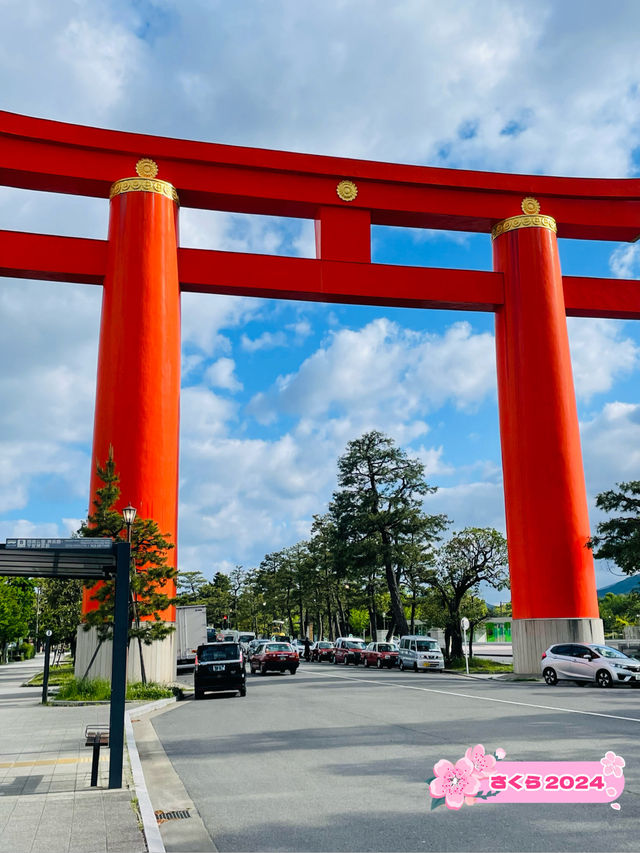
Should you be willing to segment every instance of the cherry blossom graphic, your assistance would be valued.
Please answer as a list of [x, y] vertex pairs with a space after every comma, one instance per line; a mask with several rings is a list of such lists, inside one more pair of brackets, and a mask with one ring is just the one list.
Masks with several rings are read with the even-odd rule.
[[474, 767], [474, 774], [479, 780], [490, 776], [492, 771], [496, 764], [496, 758], [492, 755], [486, 754], [483, 745], [479, 744], [472, 748], [468, 748], [465, 753], [465, 757], [473, 763]]
[[624, 759], [611, 751], [607, 751], [604, 757], [600, 761], [603, 768], [603, 775], [608, 776], [612, 775], [619, 778], [624, 774], [622, 769], [625, 765]]
[[439, 799], [444, 798], [447, 808], [455, 810], [460, 809], [465, 801], [465, 797], [471, 797], [477, 793], [481, 785], [475, 774], [474, 764], [469, 758], [463, 757], [456, 762], [455, 766], [449, 761], [442, 759], [434, 767], [435, 778], [429, 783], [429, 790], [432, 797]]
[[495, 756], [497, 760], [503, 760], [506, 755], [506, 751], [502, 748], [500, 747], [495, 750]]

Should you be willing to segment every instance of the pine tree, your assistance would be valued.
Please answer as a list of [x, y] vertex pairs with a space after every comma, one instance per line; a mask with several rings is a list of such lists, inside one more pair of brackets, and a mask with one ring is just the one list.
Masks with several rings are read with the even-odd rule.
[[[129, 640], [136, 638], [140, 646], [140, 658], [143, 662], [141, 644], [150, 645], [153, 641], [165, 639], [175, 629], [162, 621], [158, 613], [175, 603], [175, 597], [167, 593], [167, 588], [177, 575], [177, 570], [167, 564], [167, 553], [176, 546], [170, 542], [169, 534], [162, 534], [153, 519], [136, 518], [131, 530], [131, 555], [129, 619]], [[121, 514], [115, 507], [120, 496], [119, 476], [116, 470], [112, 447], [103, 467], [98, 462], [96, 470], [104, 485], [97, 490], [93, 504], [94, 510], [80, 528], [77, 535], [84, 537], [107, 537], [115, 540], [127, 538], [127, 531]], [[109, 579], [95, 588], [91, 598], [99, 603], [96, 609], [85, 615], [85, 630], [96, 627], [100, 644], [107, 639], [111, 639], [113, 631], [115, 579]], [[142, 681], [146, 682], [144, 667], [142, 662]], [[142, 617], [153, 617], [147, 621]]]

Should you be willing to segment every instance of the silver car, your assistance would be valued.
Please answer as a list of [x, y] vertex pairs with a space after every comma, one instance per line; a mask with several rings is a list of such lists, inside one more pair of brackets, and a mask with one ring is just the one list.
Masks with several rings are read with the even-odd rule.
[[617, 683], [640, 683], [640, 660], [629, 657], [616, 649], [605, 645], [576, 643], [554, 644], [542, 654], [541, 669], [544, 679], [548, 685], [555, 685], [560, 680], [572, 680], [583, 686], [594, 681], [599, 687], [609, 687]]

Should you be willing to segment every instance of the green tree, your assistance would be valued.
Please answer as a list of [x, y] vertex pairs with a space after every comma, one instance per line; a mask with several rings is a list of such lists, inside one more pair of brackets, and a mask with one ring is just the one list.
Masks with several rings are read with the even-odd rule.
[[[131, 529], [131, 555], [129, 621], [129, 643], [134, 637], [139, 644], [142, 680], [146, 683], [142, 646], [164, 639], [175, 629], [162, 621], [159, 613], [174, 603], [175, 598], [167, 592], [168, 584], [176, 578], [177, 570], [168, 564], [168, 552], [175, 547], [170, 541], [168, 534], [162, 534], [156, 522], [151, 519], [137, 517]], [[126, 538], [127, 532], [122, 516], [116, 508], [120, 495], [119, 476], [116, 469], [111, 447], [104, 466], [97, 465], [97, 474], [104, 485], [97, 490], [93, 504], [94, 510], [80, 528], [77, 534], [84, 537], [109, 537], [115, 539]], [[115, 579], [103, 582], [93, 590], [92, 599], [97, 602], [97, 608], [85, 614], [85, 629], [96, 628], [100, 643], [112, 637], [115, 584]]]
[[218, 627], [222, 627], [224, 615], [229, 617], [231, 607], [232, 599], [231, 583], [228, 575], [222, 572], [217, 572], [212, 581], [205, 584], [200, 588], [200, 599], [198, 603], [206, 605], [207, 624]]
[[626, 626], [638, 624], [640, 613], [640, 593], [634, 590], [626, 594], [615, 594], [610, 592], [598, 601], [600, 616], [603, 621], [605, 634], [621, 633]]
[[330, 510], [335, 520], [339, 538], [348, 545], [346, 559], [349, 564], [362, 567], [366, 565], [381, 566], [390, 596], [390, 605], [395, 629], [402, 635], [409, 631], [400, 591], [400, 571], [398, 567], [398, 548], [425, 528], [427, 518], [422, 512], [422, 500], [425, 495], [437, 491], [424, 481], [424, 467], [420, 461], [409, 458], [404, 450], [396, 447], [392, 439], [374, 430], [349, 443], [345, 453], [338, 461], [338, 482], [340, 489], [334, 495]]
[[640, 481], [631, 481], [616, 484], [618, 491], [608, 490], [597, 495], [596, 506], [607, 513], [622, 513], [598, 524], [597, 531], [588, 544], [592, 548], [597, 559], [611, 559], [626, 575], [634, 575], [640, 571]]
[[180, 605], [187, 605], [196, 603], [201, 596], [201, 591], [207, 582], [205, 576], [199, 571], [186, 571], [180, 570], [177, 576], [178, 595], [176, 597], [176, 603]]
[[460, 622], [462, 614], [461, 607], [465, 595], [471, 591], [477, 592], [480, 583], [485, 583], [496, 589], [503, 589], [509, 586], [507, 544], [502, 534], [492, 528], [468, 528], [454, 534], [448, 542], [439, 549], [436, 568], [431, 573], [430, 582], [446, 612], [445, 641], [447, 656], [453, 658], [459, 657], [463, 654]]
[[23, 638], [27, 635], [29, 628], [29, 623], [35, 610], [35, 583], [32, 579], [17, 577], [0, 577], [0, 658], [5, 664], [7, 660], [8, 644]]
[[83, 582], [79, 580], [56, 578], [42, 578], [37, 582], [40, 589], [39, 598], [39, 635], [42, 636], [44, 630], [52, 630], [51, 641], [55, 644], [69, 644], [74, 657], [78, 626], [81, 622], [81, 613]]

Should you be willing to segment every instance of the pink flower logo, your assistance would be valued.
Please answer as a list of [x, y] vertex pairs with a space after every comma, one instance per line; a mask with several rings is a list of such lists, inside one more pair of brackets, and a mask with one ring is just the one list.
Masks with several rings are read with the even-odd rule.
[[465, 757], [471, 761], [474, 767], [474, 774], [479, 780], [490, 776], [492, 771], [496, 764], [496, 758], [492, 755], [486, 754], [483, 745], [478, 744], [473, 748], [468, 748], [465, 753]]
[[622, 769], [625, 765], [625, 761], [622, 757], [618, 756], [612, 751], [608, 751], [600, 761], [603, 768], [603, 775], [608, 776], [612, 775], [616, 777], [620, 777], [624, 774]]
[[445, 803], [448, 808], [456, 810], [461, 808], [467, 797], [472, 797], [479, 791], [480, 783], [476, 775], [473, 761], [467, 757], [463, 757], [456, 762], [455, 766], [449, 761], [442, 759], [434, 767], [435, 778], [430, 782], [429, 789], [431, 796], [435, 798], [445, 798]]
[[506, 755], [506, 751], [502, 748], [497, 748], [495, 752], [495, 756], [498, 760], [502, 760], [504, 759]]

